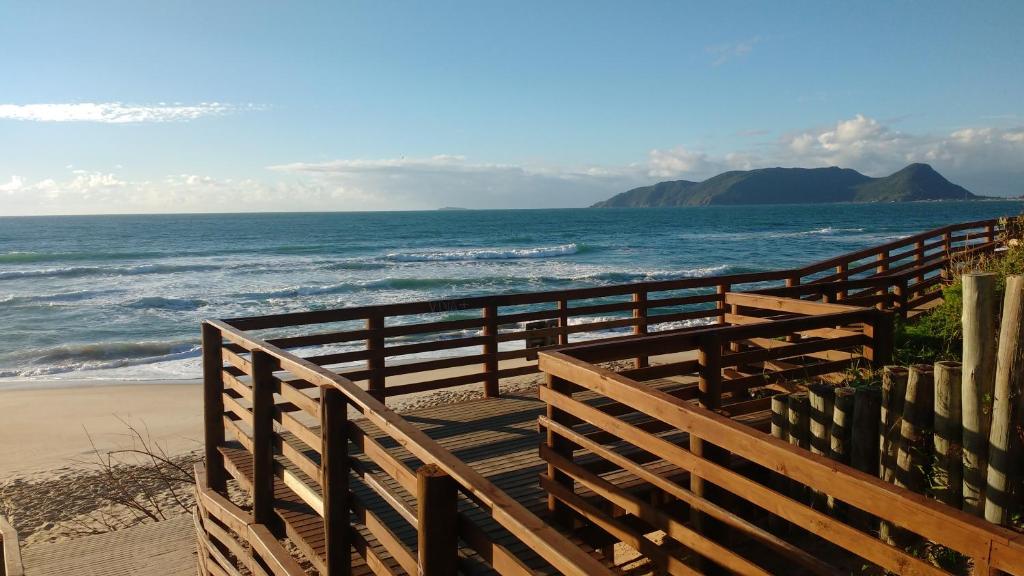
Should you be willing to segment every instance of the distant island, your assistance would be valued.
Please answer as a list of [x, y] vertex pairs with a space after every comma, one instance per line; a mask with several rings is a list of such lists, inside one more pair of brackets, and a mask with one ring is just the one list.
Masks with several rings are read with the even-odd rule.
[[617, 207], [658, 207], [716, 205], [812, 203], [859, 202], [901, 202], [931, 200], [974, 200], [983, 198], [949, 181], [927, 164], [915, 163], [889, 176], [874, 178], [861, 174], [855, 170], [836, 167], [822, 168], [769, 168], [744, 171], [729, 171], [700, 182], [682, 180], [661, 182], [650, 186], [635, 188], [593, 205], [598, 208]]

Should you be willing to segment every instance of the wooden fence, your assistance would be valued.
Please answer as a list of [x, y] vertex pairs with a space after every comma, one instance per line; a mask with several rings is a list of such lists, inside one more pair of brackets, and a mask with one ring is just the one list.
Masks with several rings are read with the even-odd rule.
[[[412, 302], [230, 319], [223, 322], [316, 364], [363, 386], [377, 399], [482, 382], [486, 396], [497, 396], [500, 379], [536, 373], [537, 352], [577, 341], [690, 330], [703, 324], [722, 322], [724, 292], [754, 291], [792, 297], [891, 308], [903, 315], [940, 298], [941, 272], [956, 258], [989, 253], [997, 247], [998, 220], [986, 220], [943, 227], [837, 257], [797, 269], [595, 287], [555, 291]], [[550, 341], [549, 346], [523, 347], [524, 341]], [[423, 354], [440, 354], [440, 358], [424, 358]], [[551, 324], [543, 327], [529, 326], [538, 322]]]
[[[612, 574], [604, 566], [404, 419], [352, 382], [306, 360], [299, 359], [266, 342], [248, 336], [220, 321], [204, 322], [204, 345], [208, 384], [205, 404], [207, 419], [207, 467], [200, 494], [205, 496], [203, 521], [196, 526], [202, 536], [218, 536], [209, 528], [232, 529], [242, 542], [257, 537], [264, 548], [270, 544], [256, 526], [290, 538], [322, 574], [350, 574], [354, 566], [377, 573], [448, 574], [478, 562], [501, 574], [530, 574], [534, 571], [492, 536], [497, 532], [515, 537], [555, 571], [566, 574]], [[227, 522], [238, 512], [213, 494], [224, 493], [229, 475], [252, 494], [252, 515], [244, 521]], [[415, 468], [393, 454], [390, 444], [407, 449], [422, 466]], [[271, 571], [276, 576], [298, 574], [281, 559]], [[396, 533], [396, 520], [412, 531], [413, 541]], [[225, 431], [241, 446], [226, 441]], [[350, 510], [360, 528], [350, 524]], [[459, 540], [469, 547], [460, 550]]]
[[[756, 338], [783, 339], [805, 329], [816, 320], [832, 321], [828, 315], [744, 326], [706, 329], [693, 334], [645, 338], [660, 350], [699, 349], [700, 356], [696, 404], [687, 396], [660, 390], [625, 373], [617, 373], [593, 364], [622, 353], [614, 345], [595, 345], [541, 353], [540, 366], [550, 379], [539, 395], [549, 408], [539, 421], [547, 439], [540, 451], [550, 467], [542, 479], [555, 515], [582, 520], [587, 528], [597, 528], [628, 544], [669, 574], [696, 574], [717, 568], [742, 574], [810, 573], [815, 574], [861, 573], [866, 566], [898, 574], [948, 574], [940, 567], [947, 549], [969, 557], [975, 574], [1024, 574], [1024, 537], [900, 488], [753, 427], [737, 422], [718, 391], [728, 389], [728, 357], [745, 354], [760, 361], [775, 351], [728, 352], [730, 342]], [[932, 544], [930, 548], [909, 551], [879, 539], [850, 518], [868, 514]], [[814, 504], [813, 493], [838, 504], [850, 513], [842, 517]], [[789, 411], [789, 419], [806, 420], [810, 412], [805, 394], [802, 410]], [[657, 543], [646, 535], [664, 534]]]

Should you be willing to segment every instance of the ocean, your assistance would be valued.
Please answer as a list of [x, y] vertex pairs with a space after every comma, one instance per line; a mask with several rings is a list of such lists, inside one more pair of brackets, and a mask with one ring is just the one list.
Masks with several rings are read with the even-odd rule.
[[694, 207], [670, 209], [594, 209], [196, 215], [101, 216], [0, 218], [0, 387], [36, 383], [199, 378], [199, 324], [202, 318], [221, 318], [448, 297], [545, 290], [767, 270], [797, 266], [950, 223], [1019, 214], [1024, 204], [1018, 201], [897, 204]]

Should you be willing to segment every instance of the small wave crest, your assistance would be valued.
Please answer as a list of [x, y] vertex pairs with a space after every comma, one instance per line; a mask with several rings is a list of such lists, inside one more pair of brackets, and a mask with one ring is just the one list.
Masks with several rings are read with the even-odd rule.
[[148, 274], [166, 274], [184, 272], [193, 272], [218, 270], [222, 266], [209, 264], [144, 264], [132, 266], [81, 266], [27, 270], [17, 270], [0, 272], [0, 280], [7, 279], [39, 278], [54, 277], [69, 278], [95, 276], [130, 276]]
[[196, 310], [206, 305], [206, 301], [200, 299], [190, 298], [145, 297], [124, 304], [126, 307], [136, 309], [152, 309], [163, 310], [186, 311]]
[[51, 348], [26, 351], [24, 355], [26, 362], [21, 363], [23, 368], [0, 370], [0, 378], [29, 377], [148, 364], [199, 356], [201, 349], [197, 342], [178, 340], [174, 341], [115, 342], [87, 344], [68, 344]]
[[404, 262], [462, 261], [483, 260], [495, 260], [545, 258], [550, 258], [576, 254], [581, 251], [580, 246], [575, 243], [556, 246], [515, 249], [478, 249], [426, 252], [404, 253], [388, 253], [384, 258], [391, 261]]

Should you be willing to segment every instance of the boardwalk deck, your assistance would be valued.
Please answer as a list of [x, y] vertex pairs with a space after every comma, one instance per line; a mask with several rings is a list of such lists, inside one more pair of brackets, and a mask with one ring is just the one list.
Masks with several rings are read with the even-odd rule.
[[[538, 477], [547, 467], [536, 448], [542, 439], [538, 432], [537, 419], [544, 411], [545, 405], [533, 394], [518, 394], [437, 406], [404, 413], [403, 417], [420, 428], [510, 496], [538, 515], [546, 515], [547, 495], [538, 482]], [[323, 519], [279, 481], [275, 487], [275, 508], [283, 521], [288, 536], [316, 566], [322, 569], [324, 558]], [[247, 489], [251, 483], [252, 457], [243, 447], [230, 445], [221, 449], [229, 468]], [[510, 551], [523, 555], [530, 566], [543, 571], [544, 563], [531, 557], [520, 541], [477, 513], [474, 517], [496, 541], [509, 547]], [[416, 534], [386, 503], [381, 503], [374, 509], [404, 543], [415, 549]], [[397, 446], [377, 429], [369, 434], [391, 450], [394, 455], [414, 469], [419, 463], [409, 452]], [[770, 411], [760, 411], [741, 416], [742, 421], [759, 428], [767, 427]], [[463, 549], [463, 565], [477, 567], [476, 573], [494, 573], [468, 549]], [[659, 389], [672, 390], [694, 384], [666, 379], [652, 384]], [[628, 485], [630, 479], [621, 471], [605, 474], [619, 485]], [[682, 444], [688, 439], [685, 434], [672, 430], [662, 436]], [[359, 561], [353, 573], [368, 573], [362, 556], [353, 552], [353, 562]], [[373, 547], [376, 543], [368, 532], [355, 521], [355, 526]], [[379, 554], [398, 567], [382, 548]], [[381, 481], [396, 489], [394, 482], [382, 477]], [[290, 437], [288, 441], [298, 448], [302, 443]], [[414, 507], [414, 499], [410, 498], [405, 503]], [[307, 450], [307, 454], [315, 459], [316, 453]], [[370, 499], [373, 493], [359, 496]], [[463, 509], [472, 514], [469, 507]]]

